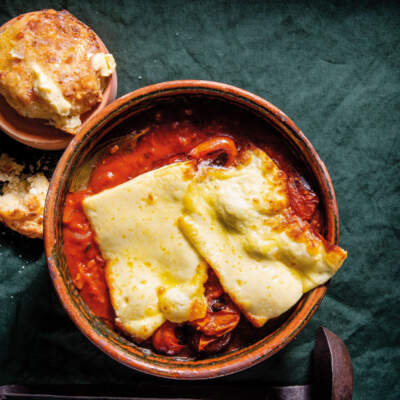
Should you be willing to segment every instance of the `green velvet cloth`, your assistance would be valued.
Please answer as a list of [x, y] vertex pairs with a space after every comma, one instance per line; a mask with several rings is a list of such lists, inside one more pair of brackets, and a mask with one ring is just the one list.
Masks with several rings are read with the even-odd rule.
[[[67, 9], [97, 32], [115, 57], [118, 67], [118, 96], [146, 85], [163, 81], [188, 78], [226, 82], [260, 95], [280, 108], [293, 119], [311, 141], [331, 174], [339, 205], [341, 228], [341, 246], [348, 250], [349, 256], [343, 267], [333, 279], [324, 301], [311, 321], [292, 343], [270, 359], [246, 371], [222, 379], [217, 383], [259, 381], [282, 384], [306, 383], [310, 378], [310, 357], [317, 328], [323, 324], [340, 336], [346, 343], [352, 357], [355, 375], [355, 399], [398, 399], [400, 395], [400, 321], [399, 317], [400, 253], [399, 237], [400, 151], [400, 2], [352, 2], [182, 1], [62, 1], [2, 0], [0, 4], [0, 24], [23, 12], [44, 8]], [[0, 384], [27, 383], [127, 383], [159, 380], [128, 369], [109, 358], [88, 341], [73, 324], [60, 304], [49, 279], [42, 241], [27, 239], [0, 225]], [[16, 143], [0, 132], [0, 151], [31, 163], [44, 158], [50, 174], [60, 153], [36, 151]]]

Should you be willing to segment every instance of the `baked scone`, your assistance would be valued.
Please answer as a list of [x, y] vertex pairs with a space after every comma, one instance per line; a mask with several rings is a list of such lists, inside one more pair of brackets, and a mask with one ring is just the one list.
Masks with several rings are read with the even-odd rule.
[[102, 93], [108, 78], [114, 71], [116, 66], [113, 55], [104, 53], [94, 32], [67, 11], [57, 11], [50, 9], [24, 14], [4, 25], [0, 33], [0, 92], [9, 104], [20, 114], [26, 117], [44, 119], [57, 128], [72, 134], [76, 134], [81, 125], [80, 116], [102, 100]]
[[10, 228], [26, 236], [33, 238], [42, 238], [43, 234], [43, 215], [45, 200], [49, 184], [48, 179], [41, 173], [30, 175], [21, 173], [25, 167], [17, 163], [6, 154], [0, 154], [0, 182], [3, 186], [0, 192], [0, 222], [2, 222]]

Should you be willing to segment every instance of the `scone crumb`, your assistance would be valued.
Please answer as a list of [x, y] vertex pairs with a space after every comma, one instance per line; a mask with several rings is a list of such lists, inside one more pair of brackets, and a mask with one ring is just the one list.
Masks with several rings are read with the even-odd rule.
[[45, 200], [49, 184], [48, 180], [41, 172], [34, 174], [23, 174], [24, 166], [17, 163], [9, 156], [4, 153], [0, 155], [0, 183], [1, 187], [0, 194], [0, 221], [10, 228], [26, 236], [33, 238], [43, 238], [43, 215]]

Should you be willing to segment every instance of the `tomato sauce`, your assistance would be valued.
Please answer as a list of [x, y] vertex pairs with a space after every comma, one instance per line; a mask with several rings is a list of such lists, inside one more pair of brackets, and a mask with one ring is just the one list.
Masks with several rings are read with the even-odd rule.
[[[141, 113], [131, 125], [126, 128], [131, 138], [108, 146], [106, 154], [101, 157], [93, 169], [85, 190], [67, 193], [63, 216], [63, 228], [64, 250], [72, 279], [84, 299], [93, 312], [113, 327], [114, 315], [105, 278], [105, 262], [97, 245], [95, 236], [83, 211], [82, 200], [87, 196], [115, 186], [134, 178], [143, 173], [173, 162], [186, 160], [194, 156], [202, 157], [202, 144], [213, 139], [219, 141], [219, 146], [229, 146], [232, 141], [236, 144], [237, 152], [227, 152], [228, 156], [215, 154], [216, 162], [231, 163], [246, 149], [256, 146], [265, 151], [287, 175], [287, 189], [292, 209], [296, 215], [311, 223], [315, 231], [322, 234], [323, 220], [317, 195], [311, 188], [300, 163], [290, 151], [288, 146], [265, 122], [241, 110], [222, 103], [210, 108], [204, 100], [176, 101]], [[239, 311], [222, 289], [213, 273], [209, 271], [209, 278], [205, 286], [209, 307], [205, 318], [191, 323], [181, 329], [177, 324], [167, 323], [162, 326], [145, 345], [151, 346], [161, 353], [172, 355], [193, 356], [193, 348], [197, 354], [216, 352], [227, 346], [240, 346], [243, 339], [247, 345], [252, 337], [256, 337], [255, 331], [266, 331], [251, 327], [240, 315]], [[190, 347], [184, 337], [191, 328], [191, 340]]]

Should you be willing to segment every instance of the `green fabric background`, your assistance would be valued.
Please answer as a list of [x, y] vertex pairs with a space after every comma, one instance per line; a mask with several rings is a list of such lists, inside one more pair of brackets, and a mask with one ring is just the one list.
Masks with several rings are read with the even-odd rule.
[[[310, 356], [317, 327], [324, 325], [338, 334], [346, 343], [352, 356], [355, 373], [355, 399], [398, 399], [400, 395], [400, 338], [399, 301], [400, 255], [399, 234], [400, 155], [399, 136], [400, 110], [400, 2], [351, 2], [181, 1], [22, 1], [2, 0], [0, 4], [0, 24], [23, 12], [44, 8], [66, 8], [96, 31], [114, 55], [118, 65], [119, 95], [156, 82], [188, 78], [214, 80], [236, 85], [264, 97], [287, 113], [310, 139], [330, 171], [338, 200], [341, 223], [341, 245], [349, 251], [348, 259], [331, 283], [328, 294], [313, 319], [296, 339], [277, 355], [255, 367], [219, 381], [237, 382], [260, 381], [287, 384], [307, 382], [310, 377]], [[127, 383], [159, 380], [138, 373], [118, 364], [92, 345], [71, 322], [57, 299], [49, 278], [41, 240], [26, 239], [0, 225], [0, 384], [23, 383]], [[0, 150], [30, 162], [45, 157], [51, 169], [60, 153], [47, 153], [31, 150], [14, 142], [0, 132]]]

